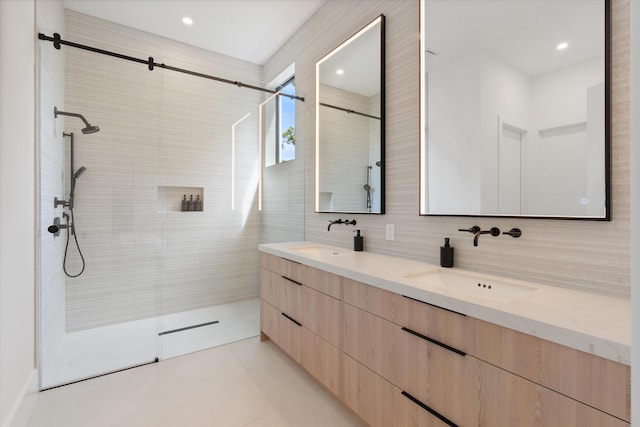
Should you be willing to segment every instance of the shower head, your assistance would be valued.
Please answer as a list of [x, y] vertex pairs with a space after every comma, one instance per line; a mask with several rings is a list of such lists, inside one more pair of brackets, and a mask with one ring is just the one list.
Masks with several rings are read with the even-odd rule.
[[99, 126], [95, 125], [89, 125], [81, 130], [82, 133], [85, 134], [92, 134], [97, 132], [100, 130]]
[[83, 134], [90, 134], [98, 132], [100, 130], [99, 126], [95, 125], [91, 125], [81, 114], [65, 112], [57, 110], [57, 107], [54, 106], [54, 118], [57, 118], [58, 115], [64, 115], [68, 116], [77, 117], [81, 119], [84, 123], [87, 126], [81, 130]]
[[80, 167], [74, 174], [73, 178], [76, 179], [78, 179], [82, 174], [86, 172], [86, 167]]

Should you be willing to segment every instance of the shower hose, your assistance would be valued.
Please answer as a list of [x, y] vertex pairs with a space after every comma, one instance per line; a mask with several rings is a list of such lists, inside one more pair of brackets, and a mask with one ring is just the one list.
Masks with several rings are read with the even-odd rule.
[[[77, 235], [75, 231], [75, 222], [73, 209], [71, 207], [70, 211], [71, 219], [71, 227], [66, 227], [67, 239], [65, 247], [64, 257], [63, 262], [63, 270], [65, 274], [69, 277], [74, 278], [80, 276], [84, 272], [85, 268], [85, 260], [82, 253], [78, 242]], [[82, 267], [79, 273], [74, 275], [70, 274], [67, 270], [66, 264], [70, 238], [70, 228], [74, 228], [73, 232], [72, 234], [82, 262]], [[68, 226], [68, 219], [67, 224]]]

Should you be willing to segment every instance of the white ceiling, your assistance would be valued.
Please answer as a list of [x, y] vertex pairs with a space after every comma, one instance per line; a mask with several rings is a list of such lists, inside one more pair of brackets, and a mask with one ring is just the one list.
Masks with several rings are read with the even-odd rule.
[[[72, 10], [171, 39], [261, 65], [267, 61], [327, 0], [63, 0], [65, 7]], [[190, 16], [194, 22], [192, 26], [186, 26], [181, 22], [184, 16]]]

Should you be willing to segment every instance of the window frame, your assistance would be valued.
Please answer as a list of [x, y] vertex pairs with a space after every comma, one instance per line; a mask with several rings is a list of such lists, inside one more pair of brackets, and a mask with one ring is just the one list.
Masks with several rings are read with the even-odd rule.
[[[276, 149], [275, 158], [275, 164], [280, 164], [288, 161], [295, 160], [295, 150], [294, 153], [294, 158], [284, 161], [282, 160], [282, 133], [283, 131], [281, 118], [282, 102], [283, 96], [277, 94], [275, 116], [276, 124], [275, 128], [276, 138], [275, 151]], [[295, 89], [295, 73], [294, 73], [275, 88], [277, 93], [289, 85], [293, 83]], [[296, 116], [294, 107], [294, 132], [295, 130], [295, 122]]]

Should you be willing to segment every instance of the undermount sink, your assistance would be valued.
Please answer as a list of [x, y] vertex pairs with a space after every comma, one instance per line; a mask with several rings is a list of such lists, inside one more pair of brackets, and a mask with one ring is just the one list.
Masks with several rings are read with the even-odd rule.
[[347, 251], [337, 250], [332, 248], [321, 246], [303, 246], [305, 247], [292, 248], [292, 250], [299, 253], [317, 257], [331, 257], [341, 255], [348, 253]]
[[537, 287], [527, 285], [508, 281], [500, 279], [488, 278], [483, 276], [464, 273], [458, 271], [444, 270], [434, 270], [410, 274], [404, 277], [424, 286], [437, 286], [452, 290], [461, 291], [465, 293], [479, 297], [501, 301], [509, 301], [526, 295], [538, 289]]

